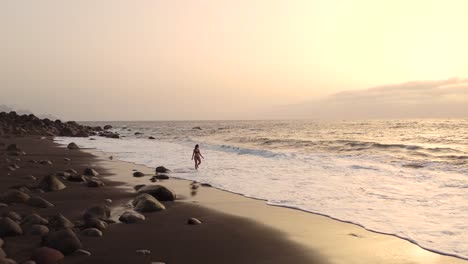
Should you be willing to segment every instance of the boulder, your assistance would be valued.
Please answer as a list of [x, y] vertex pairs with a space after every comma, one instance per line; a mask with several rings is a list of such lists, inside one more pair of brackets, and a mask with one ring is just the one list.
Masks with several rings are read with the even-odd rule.
[[95, 218], [89, 218], [91, 219], [86, 219], [81, 227], [84, 228], [95, 228], [99, 230], [103, 230], [107, 229], [108, 225], [108, 223], [102, 220]]
[[165, 206], [158, 201], [157, 199], [152, 196], [148, 194], [140, 194], [132, 201], [135, 211], [142, 212], [140, 213], [149, 212], [153, 212], [165, 210]]
[[80, 149], [78, 145], [76, 143], [72, 142], [68, 144], [67, 148], [70, 150], [76, 150]]
[[174, 201], [176, 198], [176, 194], [167, 188], [161, 185], [149, 185], [143, 187], [138, 190], [138, 193], [146, 193], [151, 195], [160, 201]]
[[133, 173], [133, 177], [141, 177], [145, 176], [145, 174], [141, 172], [137, 171]]
[[188, 225], [199, 225], [203, 223], [199, 220], [193, 217], [192, 217], [188, 219], [187, 222]]
[[96, 228], [87, 228], [83, 230], [79, 233], [83, 236], [94, 237], [102, 237], [103, 235], [102, 231]]
[[35, 196], [37, 197], [31, 197], [27, 202], [27, 204], [34, 207], [43, 208], [47, 208], [54, 207], [54, 205], [41, 197]]
[[99, 174], [98, 172], [91, 168], [87, 168], [83, 171], [83, 175], [88, 176], [98, 176]]
[[85, 182], [87, 181], [85, 176], [77, 174], [73, 174], [67, 177], [68, 182], [69, 181], [74, 182]]
[[33, 213], [23, 218], [22, 223], [24, 225], [48, 225], [49, 222], [46, 219], [35, 213]]
[[34, 250], [31, 258], [34, 261], [38, 264], [57, 264], [62, 262], [64, 258], [64, 255], [59, 251], [55, 249], [47, 247], [42, 247]]
[[20, 221], [21, 223], [22, 218], [19, 214], [13, 211], [10, 211], [3, 214], [4, 217], [7, 217], [14, 221], [19, 223]]
[[105, 130], [108, 130], [113, 128], [112, 125], [106, 125], [102, 128]]
[[38, 188], [43, 190], [47, 192], [56, 191], [62, 190], [66, 188], [66, 187], [55, 175], [51, 174], [52, 175], [45, 176], [38, 185]]
[[48, 160], [42, 160], [38, 162], [40, 163], [38, 164], [45, 165], [51, 165], [54, 163], [52, 161]]
[[92, 188], [101, 187], [105, 186], [105, 185], [102, 181], [98, 180], [90, 179], [92, 180], [88, 180], [87, 183], [86, 183], [88, 187], [94, 187]]
[[43, 225], [32, 225], [31, 227], [27, 228], [27, 233], [31, 235], [38, 236], [44, 236], [48, 234], [49, 233], [49, 229], [47, 226]]
[[153, 140], [155, 139], [155, 137], [151, 136], [149, 137], [148, 138], [148, 139]]
[[1, 218], [0, 219], [0, 237], [11, 236], [22, 235], [23, 233], [22, 228], [14, 221], [8, 217], [3, 217]]
[[159, 174], [152, 177], [155, 179], [162, 180], [166, 180], [169, 179], [169, 176], [165, 174]]
[[83, 219], [98, 219], [105, 220], [109, 218], [110, 216], [110, 208], [106, 205], [96, 205], [86, 209], [83, 215]]
[[69, 168], [70, 169], [66, 169], [65, 172], [72, 174], [78, 174], [78, 172], [76, 170]]
[[194, 130], [202, 130], [202, 128], [198, 126], [191, 128]]
[[0, 264], [17, 264], [17, 262], [12, 259], [8, 258], [0, 258]]
[[63, 229], [61, 230], [52, 232], [45, 238], [44, 242], [45, 246], [47, 246], [58, 250], [66, 255], [74, 252], [79, 249], [82, 249], [83, 247], [81, 242], [76, 235], [71, 229]]
[[157, 166], [155, 170], [156, 172], [157, 173], [167, 173], [171, 171], [163, 166], [158, 166], [158, 168]]
[[136, 132], [133, 134], [138, 136], [139, 135], [143, 135], [143, 133], [141, 132]]
[[8, 207], [8, 205], [4, 203], [0, 203], [0, 209], [3, 208]]
[[15, 203], [24, 203], [31, 198], [30, 197], [28, 194], [27, 194], [18, 190], [8, 190], [0, 196], [0, 201], [1, 201], [8, 204]]
[[55, 214], [57, 215], [50, 216], [48, 222], [49, 220], [49, 227], [52, 229], [58, 230], [61, 229], [73, 228], [74, 226], [74, 224], [64, 216], [61, 214]]
[[127, 224], [131, 224], [144, 221], [145, 220], [145, 216], [139, 213], [132, 211], [126, 211], [119, 217], [119, 221], [120, 221]]

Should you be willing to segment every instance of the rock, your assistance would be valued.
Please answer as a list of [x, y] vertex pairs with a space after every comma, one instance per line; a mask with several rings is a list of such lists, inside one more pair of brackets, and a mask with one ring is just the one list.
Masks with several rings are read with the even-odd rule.
[[112, 203], [112, 200], [110, 199], [105, 199], [104, 201], [107, 203]]
[[102, 187], [106, 185], [102, 182], [103, 181], [98, 180], [88, 180], [87, 182], [87, 186], [90, 187]]
[[62, 190], [66, 188], [66, 187], [56, 176], [52, 175], [47, 175], [49, 176], [45, 176], [38, 185], [38, 189], [39, 188], [47, 192], [56, 191]]
[[113, 128], [112, 125], [106, 125], [102, 128], [105, 130], [108, 130]]
[[12, 259], [8, 258], [0, 258], [0, 264], [17, 264], [17, 262]]
[[196, 190], [201, 186], [197, 185], [192, 185], [189, 187], [193, 190]]
[[0, 203], [0, 209], [3, 208], [8, 207], [8, 205], [4, 203]]
[[37, 162], [39, 161], [35, 160], [32, 159], [27, 162], [29, 163], [33, 163], [34, 164], [39, 163]]
[[67, 148], [70, 150], [76, 150], [80, 149], [78, 145], [76, 143], [72, 142], [68, 144]]
[[134, 188], [135, 191], [137, 191], [143, 187], [147, 185], [144, 184], [138, 184], [140, 185], [135, 185]]
[[96, 218], [89, 218], [91, 219], [86, 219], [82, 226], [82, 228], [97, 228], [95, 229], [103, 230], [107, 229], [108, 225], [109, 224], [104, 221]]
[[69, 181], [74, 182], [86, 182], [87, 180], [85, 176], [77, 174], [74, 174], [67, 177], [68, 182]]
[[7, 146], [6, 151], [20, 151], [22, 150], [18, 148], [17, 144], [11, 144]]
[[202, 130], [202, 128], [198, 126], [191, 128], [194, 130]]
[[143, 135], [143, 133], [141, 132], [135, 132], [134, 135]]
[[66, 255], [74, 252], [79, 249], [83, 248], [81, 242], [76, 235], [71, 229], [65, 229], [61, 230], [52, 232], [46, 237], [44, 241], [46, 246], [56, 249]]
[[64, 158], [63, 160], [66, 162], [70, 162], [72, 160], [69, 158]]
[[30, 197], [29, 195], [25, 193], [18, 190], [8, 190], [0, 196], [0, 201], [1, 201], [8, 204], [15, 203], [25, 203]]
[[27, 175], [23, 177], [25, 180], [29, 180], [34, 181], [38, 179], [34, 176], [32, 175], [31, 175]]
[[99, 174], [98, 172], [91, 168], [87, 168], [83, 171], [83, 175], [88, 176], [98, 176]]
[[16, 222], [20, 222], [22, 219], [22, 217], [17, 213], [13, 211], [8, 211], [10, 212], [7, 212], [2, 216], [7, 217]]
[[55, 173], [56, 176], [65, 177], [65, 178], [71, 176], [71, 173], [65, 172], [65, 171], [63, 172], [59, 172]]
[[86, 209], [83, 215], [83, 219], [94, 219], [92, 218], [104, 220], [109, 218], [110, 216], [110, 208], [106, 205], [95, 205]]
[[76, 256], [90, 256], [92, 255], [91, 252], [81, 249], [77, 250], [71, 255]]
[[87, 228], [83, 230], [82, 230], [80, 234], [84, 236], [93, 237], [102, 237], [103, 235], [102, 231], [96, 228]]
[[148, 138], [148, 139], [153, 140], [155, 139], [155, 137], [151, 136], [149, 137]]
[[78, 172], [76, 170], [69, 168], [70, 169], [66, 169], [65, 172], [72, 174], [78, 174]]
[[49, 222], [46, 219], [35, 213], [33, 213], [23, 218], [22, 223], [24, 225], [48, 225]]
[[195, 218], [192, 217], [187, 220], [187, 224], [192, 225], [199, 225], [203, 223], [199, 220]]
[[6, 254], [2, 248], [0, 248], [0, 259], [2, 259], [6, 258]]
[[2, 248], [4, 244], [4, 242], [0, 237], [0, 248]]
[[22, 263], [23, 264], [38, 264], [36, 262], [32, 260], [29, 260]]
[[74, 224], [64, 216], [61, 214], [55, 214], [57, 215], [50, 216], [49, 219], [49, 227], [56, 230], [62, 229], [73, 228], [74, 226]]
[[39, 161], [39, 164], [44, 165], [52, 165], [53, 164], [52, 161], [48, 160], [43, 160]]
[[43, 208], [47, 208], [54, 207], [54, 205], [46, 200], [40, 197], [39, 197], [35, 196], [37, 197], [31, 197], [27, 202], [27, 204], [34, 207]]
[[141, 177], [145, 176], [145, 174], [141, 172], [137, 171], [133, 173], [133, 177]]
[[42, 247], [34, 250], [31, 258], [38, 264], [56, 264], [61, 263], [64, 258], [64, 255], [59, 251], [55, 249], [47, 247]]
[[169, 179], [169, 176], [165, 174], [159, 174], [152, 177], [155, 179], [162, 180], [166, 180]]
[[145, 250], [139, 249], [141, 250], [136, 250], [136, 254], [141, 255], [150, 255], [151, 253], [151, 251], [149, 250]]
[[0, 237], [11, 236], [22, 235], [23, 233], [22, 229], [18, 224], [8, 217], [2, 217], [4, 218], [0, 218]]
[[119, 217], [119, 221], [120, 221], [127, 224], [131, 224], [143, 221], [145, 220], [145, 216], [139, 213], [131, 211], [126, 211]]
[[160, 167], [156, 167], [155, 171], [157, 172], [155, 173], [167, 173], [171, 171], [163, 166], [158, 166]]
[[150, 185], [142, 187], [138, 191], [138, 193], [146, 193], [151, 195], [160, 201], [174, 201], [176, 198], [176, 196], [172, 191], [165, 187], [161, 185]]
[[33, 225], [27, 229], [27, 233], [36, 236], [44, 236], [48, 234], [49, 232], [49, 228], [47, 226], [43, 225]]
[[135, 211], [142, 212], [140, 213], [149, 212], [155, 212], [165, 210], [165, 206], [158, 201], [157, 199], [152, 196], [148, 194], [140, 194], [132, 201]]

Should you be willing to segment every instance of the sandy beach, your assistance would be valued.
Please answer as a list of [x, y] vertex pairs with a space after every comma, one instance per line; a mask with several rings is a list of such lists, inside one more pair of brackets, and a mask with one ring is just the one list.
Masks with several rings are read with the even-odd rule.
[[[66, 254], [64, 263], [149, 263], [153, 262], [176, 263], [461, 263], [467, 261], [430, 252], [397, 237], [370, 232], [358, 226], [334, 220], [327, 217], [291, 209], [266, 205], [264, 201], [252, 199], [199, 184], [194, 188], [191, 181], [176, 179], [160, 180], [154, 183], [150, 181], [155, 169], [107, 158], [111, 155], [89, 149], [70, 150], [53, 142], [53, 138], [27, 137], [8, 137], [1, 139], [2, 151], [0, 186], [2, 193], [18, 185], [33, 186], [47, 175], [71, 169], [81, 172], [86, 168], [92, 168], [99, 172], [98, 178], [105, 186], [92, 188], [83, 183], [69, 181], [58, 177], [66, 186], [64, 190], [42, 193], [31, 188], [22, 190], [33, 196], [40, 196], [55, 206], [48, 208], [36, 208], [22, 203], [14, 203], [0, 209], [0, 214], [4, 216], [11, 211], [18, 213], [23, 218], [34, 212], [45, 218], [60, 213], [76, 224], [73, 230], [90, 256], [77, 255], [76, 253]], [[120, 214], [133, 210], [129, 204], [137, 195], [133, 187], [139, 184], [161, 184], [177, 194], [177, 200], [162, 202], [167, 210], [143, 214], [147, 220], [132, 224], [119, 223]], [[35, 249], [41, 247], [43, 238], [29, 234], [25, 231], [25, 235], [5, 236], [3, 249], [8, 257], [20, 263], [30, 260]], [[93, 205], [108, 205], [111, 209], [108, 227], [102, 231], [102, 237], [90, 237], [83, 234], [78, 222], [83, 220], [83, 212]], [[14, 143], [27, 155], [18, 157], [8, 156], [5, 147]], [[187, 220], [192, 217], [202, 221], [201, 225], [188, 225]], [[41, 161], [50, 160], [52, 164], [41, 165], [30, 160]], [[144, 177], [132, 177], [135, 171], [144, 172]], [[148, 250], [147, 255], [136, 254], [138, 250]], [[11, 164], [16, 164], [18, 168], [13, 170], [8, 169]], [[32, 180], [26, 175], [34, 175], [38, 180]]]

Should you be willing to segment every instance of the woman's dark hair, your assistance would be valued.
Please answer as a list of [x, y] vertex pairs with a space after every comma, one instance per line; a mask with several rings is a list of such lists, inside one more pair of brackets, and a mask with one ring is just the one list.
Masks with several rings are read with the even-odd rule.
[[195, 146], [195, 149], [199, 147], [199, 145], [197, 143]]

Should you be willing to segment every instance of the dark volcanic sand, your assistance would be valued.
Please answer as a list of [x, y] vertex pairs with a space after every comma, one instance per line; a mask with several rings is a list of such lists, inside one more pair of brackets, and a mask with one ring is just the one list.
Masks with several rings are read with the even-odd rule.
[[[174, 202], [163, 202], [167, 209], [164, 211], [146, 214], [146, 221], [138, 224], [111, 224], [102, 238], [80, 237], [85, 249], [91, 252], [93, 256], [67, 256], [64, 263], [149, 263], [159, 261], [170, 264], [179, 263], [327, 263], [314, 253], [290, 241], [281, 233], [251, 220], [223, 214], [191, 203], [178, 201]], [[33, 182], [22, 177], [31, 174], [39, 179], [43, 176], [70, 168], [82, 172], [84, 168], [92, 165], [98, 160], [93, 155], [79, 151], [61, 148], [50, 139], [40, 139], [36, 137], [25, 137], [23, 138], [1, 138], [0, 143], [15, 143], [28, 154], [20, 157], [21, 161], [14, 161], [17, 157], [6, 156], [5, 146], [0, 146], [0, 192], [7, 190], [10, 186]], [[136, 194], [114, 188], [121, 183], [109, 181], [113, 177], [103, 169], [95, 167], [106, 186], [101, 188], [89, 188], [82, 184], [61, 180], [68, 186], [65, 190], [38, 195], [53, 203], [56, 207], [45, 209], [32, 208], [26, 205], [15, 205], [0, 209], [0, 215], [8, 211], [13, 211], [23, 214], [35, 211], [43, 217], [60, 212], [73, 222], [81, 219], [82, 212], [91, 205], [105, 204], [104, 199], [113, 199], [111, 206], [124, 207]], [[40, 238], [31, 236], [5, 237], [4, 248], [8, 256], [21, 263], [29, 259], [32, 249], [40, 246]], [[188, 217], [196, 217], [202, 220], [203, 224], [194, 226], [185, 224]], [[51, 160], [54, 165], [43, 165], [28, 163], [30, 159], [39, 160]], [[6, 158], [19, 165], [19, 169], [12, 171], [7, 170]], [[136, 255], [135, 251], [140, 249], [150, 250], [151, 254], [147, 256]], [[64, 157], [71, 158], [72, 162], [65, 162]]]

